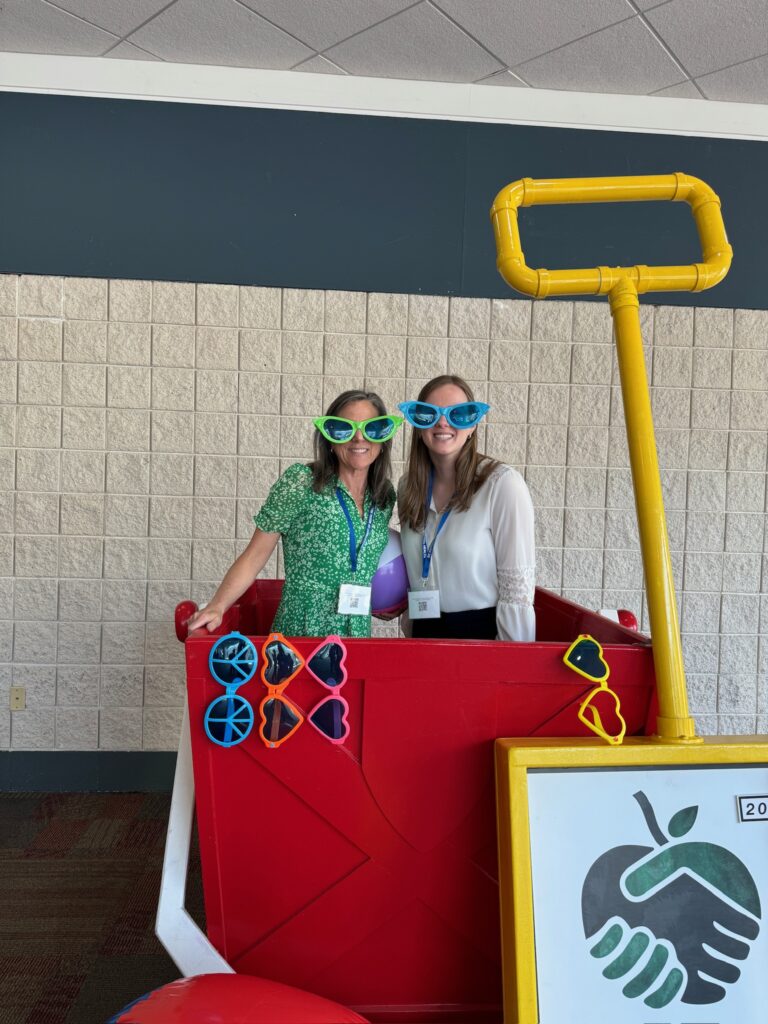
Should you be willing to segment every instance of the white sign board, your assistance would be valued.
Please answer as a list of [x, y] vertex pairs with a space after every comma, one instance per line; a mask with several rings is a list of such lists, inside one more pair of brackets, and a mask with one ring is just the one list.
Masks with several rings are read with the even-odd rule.
[[768, 766], [760, 764], [710, 767], [627, 767], [584, 769], [531, 769], [527, 770], [539, 1021], [543, 1024], [762, 1024], [768, 1017]]

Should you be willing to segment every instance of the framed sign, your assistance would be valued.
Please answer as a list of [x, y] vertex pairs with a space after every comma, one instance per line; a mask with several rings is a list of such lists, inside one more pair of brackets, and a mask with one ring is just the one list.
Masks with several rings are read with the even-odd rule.
[[505, 1024], [594, 1024], [601, 1021], [643, 1024], [745, 1024], [764, 1019], [768, 990], [768, 743], [739, 737], [733, 741], [669, 746], [641, 737], [612, 748], [586, 740], [497, 740], [497, 775]]

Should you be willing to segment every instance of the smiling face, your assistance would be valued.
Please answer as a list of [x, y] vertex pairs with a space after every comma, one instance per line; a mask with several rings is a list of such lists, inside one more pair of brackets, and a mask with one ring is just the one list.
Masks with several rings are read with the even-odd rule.
[[[434, 426], [419, 432], [431, 456], [443, 459], [457, 458], [469, 438], [475, 431], [476, 427], [465, 429], [459, 429], [449, 425], [444, 415], [440, 416], [438, 423]], [[424, 398], [425, 402], [442, 407], [460, 404], [469, 400], [463, 389], [456, 385], [448, 383], [431, 390]]]
[[[339, 461], [339, 466], [351, 471], [356, 472], [367, 470], [380, 454], [383, 445], [365, 440], [359, 428], [351, 440], [342, 444], [333, 444], [333, 452]], [[369, 401], [360, 400], [347, 403], [334, 414], [338, 417], [356, 422], [362, 422], [380, 415], [375, 406]]]

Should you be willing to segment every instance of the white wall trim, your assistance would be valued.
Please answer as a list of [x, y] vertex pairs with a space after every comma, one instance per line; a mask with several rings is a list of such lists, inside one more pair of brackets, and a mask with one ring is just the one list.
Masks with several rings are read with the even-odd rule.
[[97, 97], [290, 109], [311, 111], [634, 132], [768, 141], [768, 105], [670, 98], [570, 92], [511, 87], [442, 83], [140, 61], [14, 53], [0, 53], [0, 91], [92, 96]]

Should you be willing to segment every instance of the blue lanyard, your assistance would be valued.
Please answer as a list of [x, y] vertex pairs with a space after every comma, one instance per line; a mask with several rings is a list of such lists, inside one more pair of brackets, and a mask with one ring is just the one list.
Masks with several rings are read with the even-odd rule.
[[366, 521], [364, 533], [363, 537], [358, 548], [356, 541], [356, 536], [354, 524], [350, 513], [340, 488], [337, 486], [335, 491], [336, 497], [343, 511], [348, 524], [349, 538], [349, 546], [351, 569], [354, 575], [357, 569], [358, 556], [362, 551], [369, 537], [372, 528], [375, 511], [375, 504], [371, 501]]
[[430, 544], [427, 543], [427, 519], [431, 504], [434, 478], [434, 469], [430, 470], [425, 509], [425, 524], [424, 531], [422, 535], [422, 579], [427, 580], [429, 576], [431, 562], [435, 546], [438, 536], [450, 514], [451, 510], [450, 507], [444, 511], [439, 521], [434, 535]]

